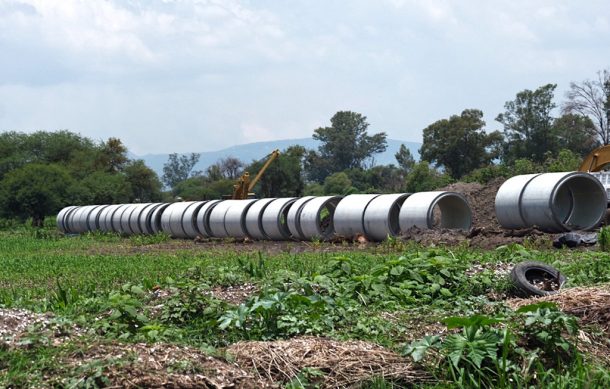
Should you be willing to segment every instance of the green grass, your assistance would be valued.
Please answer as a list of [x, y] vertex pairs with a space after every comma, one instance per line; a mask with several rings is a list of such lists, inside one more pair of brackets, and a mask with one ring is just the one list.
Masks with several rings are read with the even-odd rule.
[[[393, 240], [362, 250], [351, 250], [319, 243], [313, 246], [313, 251], [295, 253], [297, 245], [288, 243], [267, 253], [233, 243], [221, 245], [168, 240], [167, 236], [121, 238], [116, 235], [94, 234], [64, 237], [50, 229], [37, 231], [27, 228], [0, 232], [0, 306], [30, 309], [41, 312], [53, 311], [58, 316], [89, 329], [98, 337], [123, 341], [167, 342], [202, 347], [221, 347], [240, 340], [270, 340], [315, 333], [340, 339], [363, 339], [401, 351], [412, 341], [424, 337], [422, 328], [450, 316], [468, 317], [481, 314], [494, 318], [512, 317], [502, 302], [490, 301], [486, 294], [506, 292], [509, 286], [504, 276], [494, 275], [493, 264], [535, 260], [555, 265], [568, 279], [568, 286], [593, 285], [610, 281], [610, 253], [596, 250], [553, 250], [512, 245], [488, 251], [470, 249], [464, 246], [449, 248], [426, 248]], [[0, 350], [0, 385], [20, 385], [51, 369], [53, 357], [64, 349], [39, 345], [28, 349]], [[590, 363], [564, 362], [551, 371], [542, 365], [535, 382], [550, 387], [586, 387], [587, 381], [606, 383], [610, 379]], [[241, 305], [232, 305], [209, 296], [208, 291], [216, 286], [254, 283], [259, 291]], [[157, 287], [178, 292], [166, 301], [160, 314], [152, 314], [149, 291]], [[374, 378], [366, 387], [394, 387], [395, 383]], [[473, 264], [482, 264], [490, 270], [466, 276]], [[443, 376], [438, 379], [460, 382], [467, 387], [477, 387], [475, 383], [458, 381], [465, 378]], [[493, 383], [495, 378], [484, 373], [479, 378]], [[512, 328], [516, 335], [523, 336], [519, 329]], [[68, 377], [77, 372], [60, 372]]]

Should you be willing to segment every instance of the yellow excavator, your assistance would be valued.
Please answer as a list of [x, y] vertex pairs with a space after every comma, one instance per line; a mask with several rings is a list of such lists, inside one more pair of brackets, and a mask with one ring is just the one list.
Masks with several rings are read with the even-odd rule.
[[606, 145], [599, 147], [586, 156], [579, 168], [579, 171], [584, 172], [600, 172], [605, 167], [610, 164], [610, 145]]
[[250, 180], [250, 176], [248, 172], [244, 172], [239, 178], [234, 186], [232, 195], [223, 196], [226, 198], [237, 199], [246, 199], [255, 195], [251, 192], [257, 183], [274, 160], [278, 158], [281, 152], [277, 149], [270, 154], [265, 158], [268, 158], [257, 174], [254, 179]]

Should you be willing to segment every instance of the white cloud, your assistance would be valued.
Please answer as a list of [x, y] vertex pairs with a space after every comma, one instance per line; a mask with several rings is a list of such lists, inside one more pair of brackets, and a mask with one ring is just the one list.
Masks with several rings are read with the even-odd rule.
[[569, 82], [587, 78], [610, 65], [604, 55], [610, 36], [607, 0], [593, 0], [588, 2], [507, 0], [491, 1], [405, 0], [330, 2], [321, 0], [271, 1], [209, 0], [151, 1], [137, 0], [0, 0], [0, 126], [0, 130], [15, 129], [26, 131], [67, 128], [98, 139], [119, 135], [135, 153], [211, 150], [249, 141], [310, 136], [314, 128], [326, 124], [336, 110], [356, 110], [368, 116], [372, 130], [386, 130], [391, 137], [419, 141], [422, 127], [467, 108], [482, 108], [489, 122], [518, 91], [552, 82], [566, 86]]

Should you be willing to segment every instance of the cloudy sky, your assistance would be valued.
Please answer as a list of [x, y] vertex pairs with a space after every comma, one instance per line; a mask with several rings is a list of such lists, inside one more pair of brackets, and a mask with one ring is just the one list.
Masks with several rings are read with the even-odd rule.
[[556, 101], [561, 102], [570, 82], [593, 78], [598, 70], [610, 68], [610, 3], [606, 0], [571, 1], [551, 0], [444, 1], [430, 0], [249, 0], [0, 0], [0, 130], [26, 131], [68, 129], [99, 140], [118, 136], [136, 154], [218, 150], [238, 143], [311, 136], [313, 129], [326, 124], [337, 110], [353, 110], [367, 115], [372, 131], [386, 131], [391, 138], [421, 142], [421, 130], [434, 121], [473, 107], [484, 110], [489, 130], [500, 128], [493, 119], [518, 91], [557, 82]]

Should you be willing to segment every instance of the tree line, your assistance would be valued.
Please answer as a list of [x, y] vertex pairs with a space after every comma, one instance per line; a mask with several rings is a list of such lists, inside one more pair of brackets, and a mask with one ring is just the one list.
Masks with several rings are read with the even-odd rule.
[[[317, 150], [309, 150], [297, 145], [285, 149], [262, 177], [255, 189], [258, 197], [273, 197], [362, 193], [414, 192], [437, 189], [457, 180], [487, 182], [495, 178], [542, 171], [567, 171], [577, 169], [582, 157], [599, 145], [610, 143], [610, 71], [600, 71], [595, 79], [572, 83], [564, 101], [558, 107], [555, 103], [555, 84], [544, 85], [534, 90], [523, 90], [505, 104], [502, 111], [495, 119], [500, 129], [488, 132], [481, 110], [472, 108], [432, 123], [422, 130], [423, 142], [419, 151], [421, 159], [417, 163], [409, 150], [403, 144], [395, 155], [396, 164], [380, 165], [375, 163], [375, 155], [387, 149], [386, 132], [369, 133], [370, 125], [363, 114], [350, 111], [338, 111], [330, 120], [330, 125], [313, 130], [313, 138], [321, 142]], [[6, 218], [32, 218], [33, 225], [41, 225], [46, 215], [52, 215], [65, 205], [216, 199], [231, 193], [236, 179], [247, 170], [253, 177], [262, 167], [264, 160], [247, 162], [234, 157], [223, 158], [203, 171], [194, 170], [200, 158], [196, 153], [186, 155], [170, 154], [161, 178], [141, 161], [127, 158], [127, 150], [120, 140], [115, 138], [97, 142], [69, 131], [28, 133], [8, 132], [0, 134], [0, 216]]]

